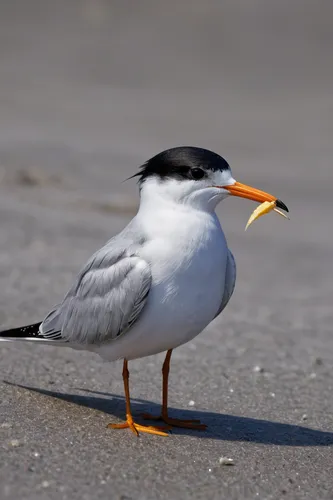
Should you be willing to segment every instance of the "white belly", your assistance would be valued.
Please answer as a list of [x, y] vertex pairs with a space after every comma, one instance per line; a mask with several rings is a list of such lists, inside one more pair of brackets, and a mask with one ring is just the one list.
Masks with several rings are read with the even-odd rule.
[[[117, 339], [95, 349], [103, 358], [110, 360], [125, 358], [130, 360], [162, 352], [188, 342], [200, 333], [214, 318], [221, 304], [224, 290], [227, 255], [227, 245], [217, 217], [212, 217], [205, 230], [205, 238], [199, 230], [189, 238], [179, 239], [176, 246], [170, 244], [167, 239], [157, 239], [148, 243], [141, 256], [150, 261], [152, 273], [152, 286], [145, 306], [142, 315], [132, 328]], [[159, 255], [159, 259], [154, 260], [153, 255]]]

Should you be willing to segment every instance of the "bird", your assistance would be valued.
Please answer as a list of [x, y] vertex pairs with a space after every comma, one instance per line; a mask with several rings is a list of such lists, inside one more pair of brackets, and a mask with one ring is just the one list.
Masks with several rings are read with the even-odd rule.
[[[288, 212], [287, 206], [279, 199], [267, 193], [236, 181], [227, 161], [217, 153], [199, 147], [184, 146], [168, 149], [157, 154], [144, 163], [131, 178], [137, 178], [140, 196], [137, 214], [120, 233], [114, 236], [92, 256], [78, 274], [63, 300], [51, 310], [41, 322], [0, 332], [0, 341], [24, 341], [91, 351], [108, 361], [123, 360], [123, 378], [126, 406], [126, 420], [122, 423], [111, 423], [108, 427], [115, 429], [129, 429], [137, 435], [142, 432], [166, 437], [174, 426], [205, 431], [206, 425], [197, 420], [184, 420], [171, 417], [168, 411], [168, 384], [171, 356], [174, 349], [194, 339], [223, 311], [233, 295], [236, 279], [236, 264], [227, 242], [216, 212], [217, 205], [229, 196], [237, 196], [259, 202], [274, 201], [276, 206]], [[166, 352], [162, 370], [162, 403], [160, 415], [143, 414], [145, 424], [136, 423], [131, 410], [128, 363], [132, 360], [156, 354]], [[163, 425], [155, 425], [159, 419]]]

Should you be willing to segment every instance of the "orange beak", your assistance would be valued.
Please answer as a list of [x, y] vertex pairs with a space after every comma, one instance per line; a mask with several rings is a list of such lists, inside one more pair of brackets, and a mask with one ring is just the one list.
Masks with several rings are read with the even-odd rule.
[[274, 201], [277, 207], [289, 212], [287, 206], [280, 200], [270, 194], [247, 185], [235, 181], [235, 184], [228, 186], [223, 186], [223, 189], [227, 190], [231, 195], [240, 197], [260, 202], [262, 203], [266, 201], [270, 202]]

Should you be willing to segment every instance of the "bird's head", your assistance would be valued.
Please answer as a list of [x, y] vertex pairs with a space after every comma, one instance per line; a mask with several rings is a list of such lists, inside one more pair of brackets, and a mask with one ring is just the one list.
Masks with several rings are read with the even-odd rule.
[[260, 202], [269, 201], [274, 201], [277, 207], [289, 211], [285, 204], [275, 197], [265, 192], [235, 181], [229, 165], [225, 159], [212, 151], [195, 147], [176, 147], [162, 152], [147, 161], [133, 177], [138, 176], [139, 180], [142, 201], [155, 199], [156, 203], [167, 201], [189, 205], [207, 211], [213, 211], [218, 203], [228, 196], [232, 195], [249, 199]]

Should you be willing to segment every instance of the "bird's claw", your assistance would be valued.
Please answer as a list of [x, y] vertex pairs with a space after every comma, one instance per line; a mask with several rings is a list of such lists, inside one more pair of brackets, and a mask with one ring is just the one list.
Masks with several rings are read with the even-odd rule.
[[127, 420], [126, 422], [118, 424], [108, 424], [107, 428], [118, 429], [124, 429], [128, 428], [132, 430], [133, 433], [139, 436], [139, 431], [151, 434], [162, 436], [168, 436], [168, 433], [164, 432], [163, 431], [172, 429], [170, 425], [162, 426], [150, 426], [138, 424], [131, 420]]

